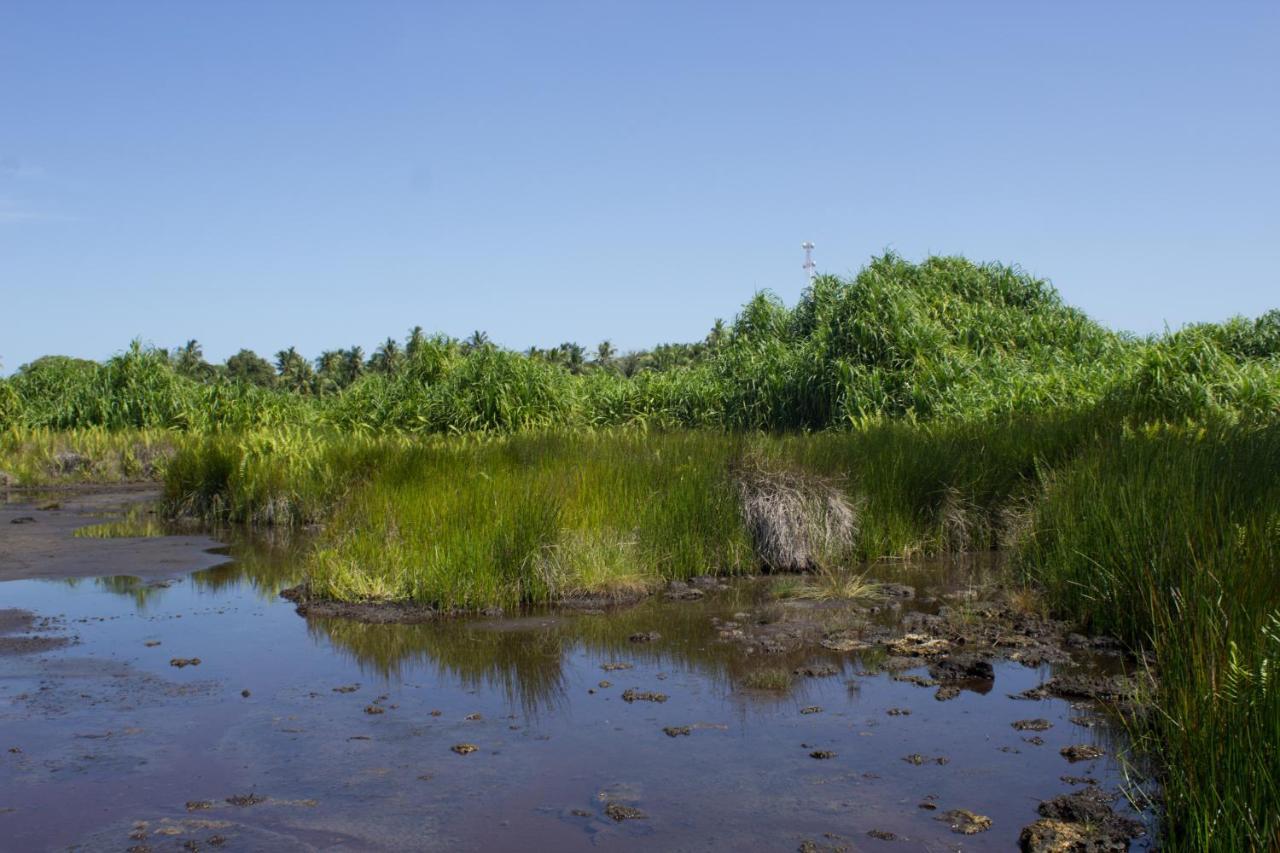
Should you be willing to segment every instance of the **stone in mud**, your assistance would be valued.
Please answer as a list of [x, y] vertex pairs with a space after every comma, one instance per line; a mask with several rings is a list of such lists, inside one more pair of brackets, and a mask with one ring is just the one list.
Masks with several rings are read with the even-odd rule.
[[872, 838], [884, 841], [893, 841], [897, 839], [896, 834], [890, 831], [873, 829], [868, 831], [867, 835]]
[[1018, 720], [1011, 724], [1014, 729], [1021, 731], [1045, 731], [1052, 727], [1052, 723], [1045, 719], [1037, 718], [1035, 719]]
[[896, 640], [891, 641], [886, 645], [894, 654], [912, 657], [928, 657], [945, 654], [950, 650], [950, 644], [948, 640], [929, 636], [923, 634], [909, 633]]
[[838, 668], [830, 664], [818, 664], [798, 668], [793, 671], [795, 675], [800, 676], [817, 678], [824, 677], [829, 677], [837, 675], [842, 671]]
[[813, 714], [822, 712], [823, 708], [819, 706], [807, 706], [809, 707], [802, 708], [799, 712], [803, 715]]
[[25, 524], [36, 523], [36, 518], [29, 516], [24, 516], [20, 517], [16, 517], [10, 520], [10, 524]]
[[357, 684], [351, 684], [332, 688], [332, 691], [341, 694], [348, 694], [357, 691], [361, 685]]
[[483, 719], [482, 714], [478, 712], [468, 714], [463, 718], [467, 721], [478, 721]]
[[1101, 749], [1093, 745], [1081, 744], [1064, 747], [1060, 750], [1060, 754], [1071, 762], [1074, 763], [1081, 761], [1092, 760], [1102, 757], [1106, 753]]
[[206, 800], [199, 800], [195, 801], [188, 801], [184, 804], [187, 811], [192, 811], [207, 810], [213, 808], [213, 802]]
[[663, 732], [669, 737], [688, 736], [691, 734], [691, 726], [669, 726], [663, 728]]
[[915, 766], [921, 766], [927, 763], [934, 763], [940, 765], [946, 765], [950, 760], [944, 756], [930, 758], [918, 753], [914, 753], [904, 757], [902, 760]]
[[814, 750], [809, 753], [811, 758], [821, 760], [827, 760], [836, 757], [837, 753], [829, 750]]
[[953, 685], [943, 685], [935, 692], [934, 697], [936, 701], [948, 701], [957, 698], [960, 693], [960, 688]]
[[990, 829], [992, 822], [990, 818], [965, 809], [955, 809], [942, 814], [937, 819], [946, 822], [953, 832], [966, 835], [973, 835]]
[[1039, 815], [1048, 819], [1086, 825], [1097, 833], [1126, 847], [1128, 840], [1145, 834], [1145, 829], [1139, 821], [1116, 814], [1112, 807], [1115, 797], [1096, 788], [1087, 788], [1082, 790], [1050, 799], [1041, 803], [1038, 808]]
[[877, 591], [887, 597], [892, 597], [910, 599], [915, 597], [915, 588], [908, 585], [897, 583], [881, 583], [877, 585]]
[[1122, 827], [1108, 824], [1080, 823], [1051, 818], [1043, 818], [1023, 828], [1019, 837], [1019, 846], [1023, 853], [1101, 853], [1127, 850], [1131, 839], [1142, 834], [1140, 825], [1126, 819], [1120, 819], [1130, 826]]
[[385, 709], [380, 706], [371, 704], [364, 708], [364, 713], [371, 715], [379, 715], [385, 713]]
[[1039, 686], [1015, 695], [1011, 698], [1039, 700], [1050, 696], [1070, 700], [1090, 700], [1104, 702], [1130, 702], [1134, 699], [1135, 688], [1132, 682], [1120, 676], [1109, 677], [1087, 676], [1058, 676]]
[[667, 701], [668, 697], [666, 694], [648, 691], [639, 691], [632, 688], [627, 690], [623, 693], [621, 698], [626, 702], [631, 703], [637, 701], [651, 701], [661, 703]]
[[598, 684], [598, 688], [605, 689], [610, 688], [613, 684], [607, 680], [601, 680]]
[[841, 652], [847, 652], [864, 650], [869, 648], [873, 645], [858, 637], [849, 635], [845, 632], [833, 632], [820, 641], [821, 646], [830, 650]]
[[469, 743], [459, 743], [452, 746], [451, 750], [457, 754], [462, 755], [468, 755], [475, 752], [480, 748], [477, 745]]
[[892, 677], [894, 681], [914, 684], [915, 686], [928, 688], [937, 686], [938, 682], [921, 676], [913, 675], [896, 675]]
[[912, 714], [909, 708], [895, 708], [887, 709], [886, 714], [890, 716], [906, 716]]
[[994, 669], [989, 662], [973, 654], [954, 654], [943, 658], [930, 665], [929, 672], [935, 678], [941, 681], [978, 680], [994, 680]]
[[1037, 735], [1034, 735], [1030, 737], [1023, 738], [1024, 741], [1032, 745], [1039, 746], [1044, 745], [1045, 739]]
[[634, 665], [630, 663], [620, 662], [612, 662], [601, 664], [601, 668], [605, 671], [608, 672], [632, 669]]
[[250, 794], [233, 795], [226, 798], [225, 801], [233, 806], [242, 807], [246, 807], [256, 805], [266, 801], [265, 797], [260, 796], [255, 793], [248, 793]]
[[1061, 781], [1071, 785], [1097, 785], [1099, 781], [1095, 778], [1087, 776], [1063, 775], [1059, 777]]
[[620, 822], [628, 820], [646, 819], [647, 815], [637, 808], [616, 802], [608, 802], [604, 809], [606, 815], [616, 822]]
[[664, 593], [664, 598], [671, 600], [694, 600], [702, 598], [705, 594], [702, 589], [692, 586], [682, 581], [672, 580], [668, 585]]
[[661, 639], [661, 634], [655, 631], [648, 632], [640, 632], [633, 634], [629, 637], [629, 641], [633, 643], [643, 643], [654, 642]]
[[197, 666], [201, 664], [201, 659], [197, 657], [192, 658], [172, 658], [169, 663], [171, 667], [184, 668], [188, 666]]

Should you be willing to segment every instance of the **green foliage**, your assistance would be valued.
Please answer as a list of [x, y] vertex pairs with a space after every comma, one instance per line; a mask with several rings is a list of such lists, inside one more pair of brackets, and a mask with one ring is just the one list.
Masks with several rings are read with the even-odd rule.
[[1280, 661], [1280, 574], [1280, 429], [1274, 421], [1264, 427], [1157, 428], [1109, 436], [1046, 477], [1020, 557], [1027, 575], [1045, 587], [1052, 605], [1093, 627], [1149, 649], [1154, 657], [1156, 711], [1136, 723], [1138, 731], [1169, 768], [1162, 781], [1168, 808], [1165, 845], [1180, 850], [1269, 850], [1280, 833], [1280, 776], [1275, 754], [1280, 741], [1280, 694], [1274, 676]]
[[1255, 319], [1200, 325], [1144, 341], [1112, 334], [1065, 304], [1048, 284], [1011, 267], [937, 256], [916, 264], [888, 255], [875, 259], [852, 280], [820, 276], [792, 309], [765, 292], [753, 297], [730, 326], [717, 322], [705, 340], [619, 356], [606, 340], [591, 357], [575, 342], [519, 354], [498, 348], [480, 331], [461, 342], [412, 330], [404, 345], [387, 338], [367, 361], [360, 347], [324, 352], [313, 366], [292, 347], [277, 353], [275, 366], [245, 349], [217, 368], [204, 362], [198, 342], [190, 341], [171, 356], [135, 345], [103, 365], [52, 356], [21, 368], [0, 413], [14, 425], [32, 427], [129, 426], [203, 430], [277, 425], [327, 425], [362, 432], [486, 433], [628, 425], [781, 430], [839, 429], [892, 416], [912, 421], [971, 422], [1064, 408], [1074, 412], [1095, 406], [1136, 421], [1209, 417], [1255, 421], [1280, 415], [1280, 310]]

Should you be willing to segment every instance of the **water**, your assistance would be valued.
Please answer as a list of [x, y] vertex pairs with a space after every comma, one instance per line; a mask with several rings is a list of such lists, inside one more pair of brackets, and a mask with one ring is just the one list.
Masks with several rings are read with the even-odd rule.
[[[1083, 729], [1070, 718], [1099, 716], [1060, 700], [1026, 701], [1008, 697], [1043, 682], [1056, 670], [996, 661], [994, 687], [940, 703], [932, 691], [873, 671], [876, 657], [814, 650], [762, 655], [721, 639], [715, 620], [762, 611], [764, 584], [744, 581], [694, 602], [651, 601], [611, 615], [534, 614], [417, 625], [371, 625], [336, 619], [303, 619], [277, 592], [297, 581], [297, 542], [272, 542], [224, 532], [228, 563], [162, 582], [148, 565], [132, 576], [0, 583], [0, 605], [58, 619], [51, 636], [74, 636], [78, 643], [36, 655], [0, 655], [0, 850], [178, 848], [186, 843], [240, 850], [586, 850], [795, 850], [803, 841], [863, 851], [889, 843], [867, 836], [872, 829], [898, 836], [885, 850], [1010, 850], [1042, 800], [1074, 789], [1061, 775], [1091, 776], [1110, 789], [1122, 784], [1123, 735], [1108, 721]], [[877, 572], [915, 587], [925, 609], [981, 580], [981, 565], [879, 566]], [[746, 689], [743, 680], [763, 666], [788, 669], [825, 662], [838, 668], [834, 676], [797, 678], [785, 693]], [[958, 807], [991, 817], [992, 829], [974, 836], [956, 835], [938, 815]], [[1108, 757], [1072, 765], [1058, 751], [1078, 742], [1099, 744]], [[634, 807], [646, 817], [616, 823], [604, 811], [609, 802]], [[1017, 732], [1010, 723], [1039, 716], [1054, 724], [1047, 732]], [[666, 693], [666, 702], [622, 701], [627, 688]], [[1115, 659], [1080, 658], [1067, 668], [1117, 667]], [[225, 798], [253, 793], [265, 801], [236, 807]], [[631, 642], [633, 633], [659, 632], [655, 642]], [[170, 659], [194, 657], [200, 665], [173, 668]], [[671, 738], [662, 729], [682, 726], [692, 733]], [[450, 750], [462, 742], [478, 747], [471, 755]]]

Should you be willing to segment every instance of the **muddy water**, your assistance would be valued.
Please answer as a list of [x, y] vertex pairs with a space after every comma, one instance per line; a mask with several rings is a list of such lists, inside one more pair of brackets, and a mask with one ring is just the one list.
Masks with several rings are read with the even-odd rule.
[[[1011, 850], [1042, 799], [1079, 789], [1061, 776], [1091, 777], [1104, 789], [1122, 785], [1123, 735], [1095, 710], [1063, 701], [1010, 699], [1060, 672], [1118, 668], [1116, 657], [1081, 657], [1052, 669], [996, 660], [995, 678], [950, 700], [877, 669], [878, 652], [842, 653], [810, 648], [766, 654], [722, 638], [723, 625], [772, 613], [762, 583], [738, 582], [694, 601], [652, 600], [616, 614], [536, 614], [408, 626], [303, 618], [276, 593], [297, 580], [296, 544], [225, 534], [227, 563], [185, 575], [142, 564], [130, 575], [0, 582], [0, 606], [36, 614], [26, 634], [72, 640], [68, 646], [0, 655], [0, 850], [86, 849], [369, 850], [795, 850], [807, 840], [823, 850]], [[960, 598], [985, 581], [980, 564], [878, 566], [877, 574], [917, 589], [905, 611]], [[833, 674], [795, 677], [790, 690], [774, 691], [745, 687], [763, 667]], [[939, 815], [963, 808], [991, 818], [990, 830], [957, 835]], [[1058, 750], [1073, 743], [1098, 745], [1105, 757], [1072, 764]], [[1033, 717], [1052, 723], [1045, 731], [1018, 731], [1011, 724]], [[18, 513], [46, 523], [42, 513], [12, 506], [0, 513], [0, 526]], [[622, 699], [628, 689], [666, 695], [666, 702]], [[157, 552], [153, 539], [132, 540], [140, 561]], [[904, 611], [886, 610], [873, 618], [892, 622]], [[924, 665], [898, 674], [928, 676]]]

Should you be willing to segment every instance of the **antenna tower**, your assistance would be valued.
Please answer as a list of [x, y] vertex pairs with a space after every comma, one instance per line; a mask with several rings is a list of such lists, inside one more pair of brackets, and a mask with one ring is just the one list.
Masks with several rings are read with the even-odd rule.
[[801, 247], [805, 253], [805, 260], [802, 267], [805, 271], [810, 282], [814, 281], [815, 275], [815, 265], [812, 258], [812, 251], [815, 247], [813, 243], [809, 241], [805, 241]]

